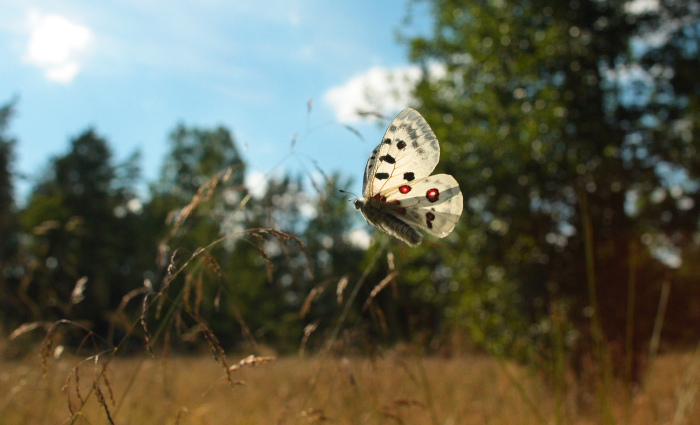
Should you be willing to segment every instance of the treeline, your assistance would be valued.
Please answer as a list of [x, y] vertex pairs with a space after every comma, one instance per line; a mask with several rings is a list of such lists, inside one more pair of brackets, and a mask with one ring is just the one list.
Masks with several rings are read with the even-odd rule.
[[[140, 320], [145, 296], [162, 296], [157, 310], [175, 306], [177, 319], [167, 324], [173, 336], [201, 332], [206, 325], [223, 347], [235, 348], [244, 343], [268, 345], [282, 351], [299, 349], [305, 325], [327, 319], [321, 328], [332, 325], [330, 318], [338, 317], [335, 286], [343, 277], [356, 279], [366, 253], [348, 237], [355, 210], [337, 191], [350, 183], [335, 174], [311, 185], [308, 176], [287, 176], [260, 183], [265, 187], [264, 195], [253, 198], [244, 184], [246, 168], [230, 132], [226, 128], [202, 129], [179, 125], [169, 134], [169, 150], [158, 180], [149, 184], [147, 196], [137, 193], [144, 185], [139, 173], [139, 157], [136, 153], [123, 163], [116, 163], [108, 142], [94, 129], [89, 129], [70, 140], [67, 153], [52, 158], [21, 208], [13, 207], [11, 170], [13, 141], [7, 137], [13, 103], [2, 108], [3, 162], [3, 230], [2, 319], [6, 333], [26, 323], [51, 323], [65, 318], [79, 329], [68, 326], [64, 337], [73, 344], [82, 342], [88, 330], [99, 337], [100, 344], [117, 344], [125, 334], [146, 332], [132, 327]], [[314, 287], [334, 294], [301, 309]], [[156, 323], [163, 319], [151, 310], [146, 316]]]
[[[4, 107], [1, 173], [3, 262], [2, 309], [6, 326], [70, 317], [116, 341], [142, 312], [142, 300], [168, 287], [168, 301], [147, 311], [149, 319], [176, 317], [159, 335], [190, 335], [209, 326], [226, 347], [252, 341], [285, 350], [298, 350], [300, 343], [322, 343], [332, 334], [352, 348], [406, 340], [437, 351], [473, 345], [550, 365], [572, 364], [581, 373], [592, 364], [612, 364], [615, 372], [634, 380], [659, 348], [698, 343], [700, 329], [700, 272], [696, 266], [700, 256], [700, 79], [700, 2], [666, 1], [651, 5], [581, 0], [481, 1], [429, 0], [435, 25], [431, 34], [404, 37], [412, 59], [426, 71], [415, 87], [416, 104], [441, 140], [442, 160], [437, 171], [455, 175], [465, 196], [464, 215], [451, 236], [413, 249], [379, 236], [366, 252], [347, 239], [355, 211], [337, 191], [349, 182], [336, 174], [313, 186], [305, 175], [272, 180], [262, 198], [250, 197], [243, 183], [246, 169], [228, 130], [178, 127], [170, 134], [171, 148], [158, 181], [151, 183], [147, 198], [137, 197], [138, 159], [115, 165], [106, 141], [91, 129], [72, 140], [68, 153], [52, 160], [21, 211], [11, 207], [11, 145], [6, 132], [11, 107]], [[87, 278], [80, 303], [70, 303], [83, 276]], [[363, 309], [373, 287], [381, 282], [385, 288]]]

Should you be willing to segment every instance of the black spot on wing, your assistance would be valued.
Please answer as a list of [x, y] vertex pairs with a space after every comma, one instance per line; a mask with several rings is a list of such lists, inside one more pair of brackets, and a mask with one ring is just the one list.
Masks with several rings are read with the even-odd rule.
[[390, 138], [386, 138], [383, 142], [383, 143], [391, 145], [391, 141], [392, 142]]
[[379, 180], [384, 180], [389, 178], [389, 173], [377, 173], [376, 175], [375, 173], [375, 178]]
[[383, 161], [390, 164], [394, 164], [396, 162], [395, 158], [388, 154], [383, 156], [382, 156], [378, 159], [381, 161]]
[[407, 181], [413, 181], [415, 178], [415, 176], [413, 172], [406, 172], [408, 173], [404, 173], [403, 178]]

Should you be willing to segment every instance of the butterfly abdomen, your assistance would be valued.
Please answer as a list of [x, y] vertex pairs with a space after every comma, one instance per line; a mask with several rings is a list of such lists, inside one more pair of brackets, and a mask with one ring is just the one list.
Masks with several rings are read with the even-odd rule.
[[422, 237], [418, 231], [395, 215], [381, 208], [375, 207], [371, 201], [362, 205], [361, 211], [368, 221], [387, 233], [403, 241], [411, 246], [416, 246], [422, 243]]

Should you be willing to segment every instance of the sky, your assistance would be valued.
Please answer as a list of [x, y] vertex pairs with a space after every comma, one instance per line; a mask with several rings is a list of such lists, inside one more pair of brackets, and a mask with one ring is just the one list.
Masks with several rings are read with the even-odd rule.
[[[429, 33], [431, 22], [425, 4], [409, 4], [409, 0], [337, 0], [270, 0], [264, 3], [224, 0], [177, 2], [158, 0], [126, 0], [107, 2], [76, 0], [3, 0], [0, 9], [0, 106], [17, 97], [16, 114], [9, 124], [9, 134], [17, 139], [15, 171], [24, 178], [16, 182], [20, 198], [27, 195], [31, 181], [45, 169], [51, 157], [67, 153], [70, 139], [91, 127], [108, 140], [118, 162], [125, 160], [136, 150], [141, 151], [143, 176], [149, 181], [156, 178], [167, 150], [167, 135], [178, 124], [208, 128], [220, 125], [230, 128], [248, 166], [251, 186], [259, 185], [260, 177], [309, 169], [314, 161], [326, 175], [336, 171], [355, 178], [351, 190], [360, 193], [363, 170], [369, 153], [379, 141], [388, 121], [370, 121], [355, 114], [358, 109], [378, 110], [365, 100], [369, 88], [388, 119], [410, 104], [410, 81], [417, 77], [417, 68], [407, 61], [407, 47], [397, 42], [396, 31], [409, 35]], [[404, 22], [410, 7], [413, 19], [409, 26]], [[344, 126], [348, 125], [360, 134], [361, 138]]]

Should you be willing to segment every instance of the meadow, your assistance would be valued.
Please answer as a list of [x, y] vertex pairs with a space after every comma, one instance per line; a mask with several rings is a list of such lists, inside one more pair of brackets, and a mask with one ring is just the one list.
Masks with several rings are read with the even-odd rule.
[[[105, 357], [87, 360], [69, 356], [47, 359], [45, 366], [39, 355], [15, 361], [3, 360], [0, 365], [0, 424], [147, 424], [307, 424], [318, 423], [341, 424], [610, 424], [700, 424], [695, 394], [697, 387], [697, 357], [692, 353], [670, 353], [659, 356], [649, 369], [643, 384], [632, 391], [613, 385], [602, 404], [599, 390], [577, 386], [571, 378], [565, 390], [558, 391], [538, 373], [527, 367], [491, 357], [477, 354], [446, 357], [421, 357], [404, 353], [393, 352], [374, 357], [286, 357], [230, 371], [230, 380], [224, 368], [208, 355], [165, 357], [115, 357], [107, 362]], [[230, 356], [229, 364], [235, 364], [242, 358]]]

